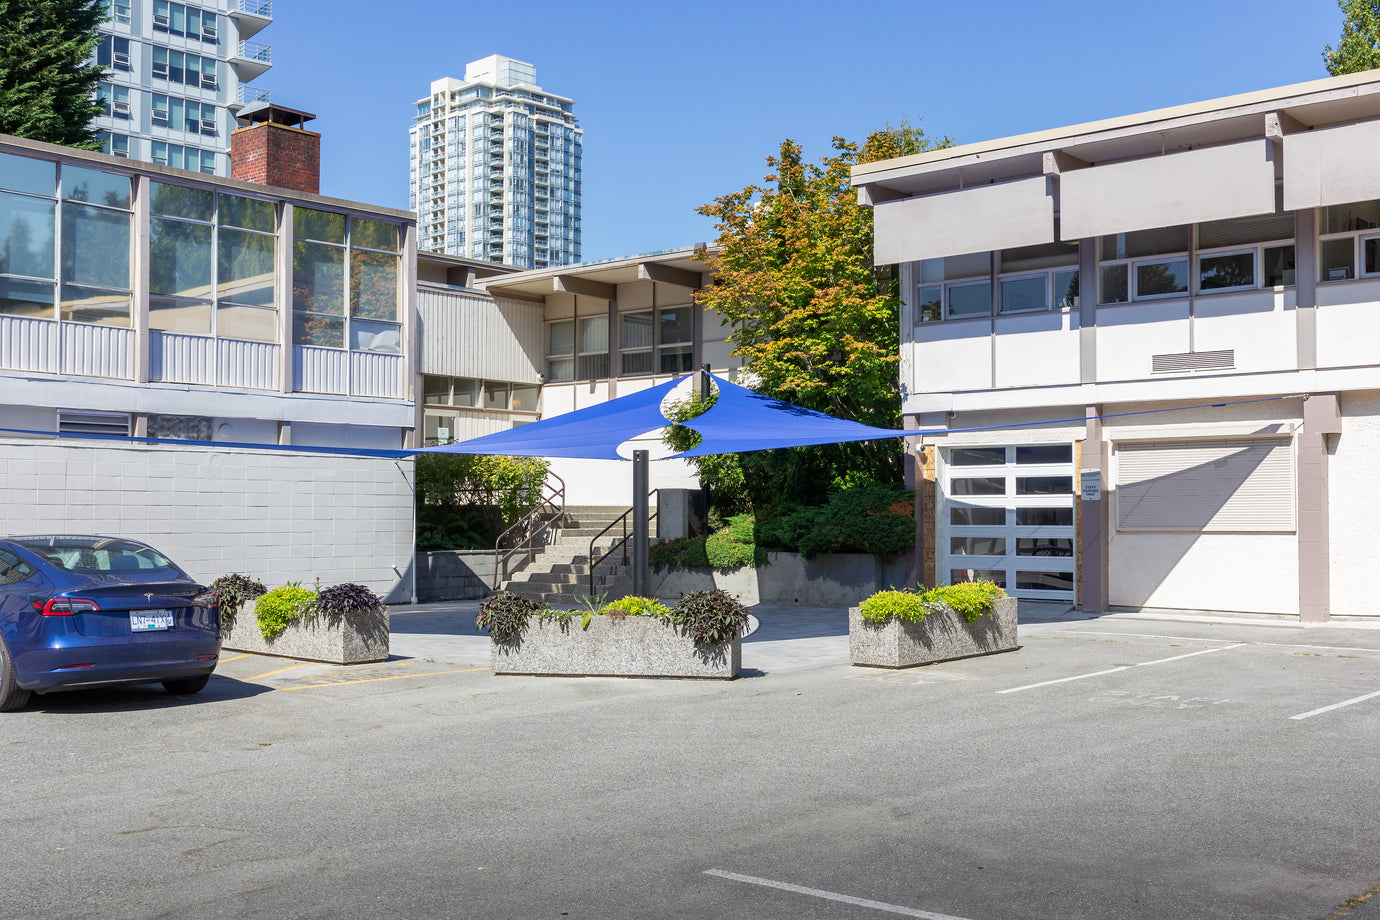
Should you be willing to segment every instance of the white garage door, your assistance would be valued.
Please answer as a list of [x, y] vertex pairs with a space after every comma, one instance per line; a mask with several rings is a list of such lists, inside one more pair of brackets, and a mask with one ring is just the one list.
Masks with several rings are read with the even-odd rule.
[[941, 506], [939, 510], [939, 552], [941, 580], [951, 583], [978, 579], [996, 582], [1014, 596], [1073, 601], [1075, 589], [1075, 544], [1073, 447], [1072, 443], [1017, 446], [946, 448], [943, 453]]
[[1118, 444], [1116, 448], [1116, 530], [1124, 532], [1287, 532], [1295, 529], [1294, 484], [1291, 440], [1269, 438]]

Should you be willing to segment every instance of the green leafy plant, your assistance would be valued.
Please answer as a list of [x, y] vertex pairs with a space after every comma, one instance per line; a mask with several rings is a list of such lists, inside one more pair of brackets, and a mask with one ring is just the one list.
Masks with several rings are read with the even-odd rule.
[[664, 619], [670, 614], [670, 608], [656, 598], [633, 596], [626, 596], [615, 601], [609, 602], [599, 609], [598, 614], [605, 615], [648, 616]]
[[247, 601], [254, 600], [267, 592], [267, 587], [257, 580], [237, 573], [232, 573], [218, 578], [209, 585], [210, 590], [216, 593], [220, 601], [220, 622], [223, 630], [233, 627], [239, 608]]
[[649, 552], [649, 562], [655, 566], [675, 566], [704, 568], [710, 565], [706, 549], [706, 537], [686, 537], [651, 545]]
[[886, 623], [893, 618], [916, 622], [922, 621], [927, 611], [924, 602], [923, 593], [894, 589], [878, 592], [867, 598], [860, 604], [860, 613], [864, 620], [876, 623]]
[[758, 515], [757, 542], [766, 547], [801, 552], [808, 560], [829, 552], [859, 552], [890, 556], [906, 552], [914, 548], [915, 522], [910, 512], [915, 494], [898, 485], [870, 485], [841, 491], [831, 495], [826, 505], [815, 507], [785, 507], [773, 514]]
[[577, 605], [580, 609], [582, 630], [587, 630], [592, 621], [592, 617], [597, 614], [606, 602], [607, 592], [592, 596], [580, 596], [576, 598]]
[[385, 609], [386, 605], [381, 598], [365, 586], [354, 583], [345, 583], [318, 590], [314, 608], [316, 614], [334, 619], [342, 618], [351, 614], [364, 613]]
[[925, 593], [925, 602], [932, 604], [943, 604], [964, 616], [967, 621], [972, 622], [995, 609], [996, 600], [1006, 596], [1005, 590], [993, 583], [981, 581], [972, 581], [937, 587]]
[[482, 602], [476, 618], [476, 625], [481, 629], [487, 629], [495, 640], [508, 641], [519, 637], [526, 628], [530, 617], [533, 613], [545, 607], [544, 603], [531, 598], [509, 592], [500, 592], [489, 597]]
[[256, 620], [264, 639], [271, 641], [279, 636], [288, 626], [313, 614], [317, 595], [312, 589], [300, 587], [300, 583], [290, 583], [269, 591], [258, 597], [255, 602]]
[[670, 610], [667, 621], [686, 630], [698, 646], [708, 646], [727, 641], [742, 634], [748, 623], [748, 610], [727, 592], [721, 589], [691, 592], [685, 595]]
[[978, 581], [937, 587], [929, 591], [892, 589], [878, 592], [861, 602], [860, 612], [863, 619], [875, 623], [885, 623], [893, 618], [915, 622], [921, 621], [927, 613], [946, 607], [961, 615], [969, 622], [974, 622], [982, 616], [993, 611], [997, 600], [1006, 596], [1005, 591], [994, 583]]

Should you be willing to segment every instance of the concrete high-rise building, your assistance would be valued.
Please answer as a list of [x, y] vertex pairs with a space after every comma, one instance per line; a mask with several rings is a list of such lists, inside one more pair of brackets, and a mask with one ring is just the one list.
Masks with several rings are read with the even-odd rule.
[[581, 168], [582, 134], [570, 99], [545, 92], [536, 83], [535, 66], [495, 54], [467, 65], [464, 79], [444, 78], [431, 83], [431, 95], [416, 102], [415, 124], [410, 129], [410, 208], [418, 214], [418, 248], [528, 268], [543, 268], [581, 261]]
[[165, 0], [106, 0], [107, 18], [102, 27], [96, 62], [108, 68], [98, 90], [104, 112], [93, 123], [105, 136], [106, 153], [228, 177], [230, 134], [237, 126], [236, 113], [250, 105], [268, 102], [268, 91], [246, 85], [271, 67], [271, 46], [251, 39], [272, 22], [272, 0], [195, 0], [189, 4]]

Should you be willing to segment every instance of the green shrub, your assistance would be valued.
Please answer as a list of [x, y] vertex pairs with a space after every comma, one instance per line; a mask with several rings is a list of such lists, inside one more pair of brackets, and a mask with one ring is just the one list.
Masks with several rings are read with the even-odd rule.
[[629, 616], [650, 616], [665, 619], [670, 612], [670, 608], [655, 598], [633, 596], [629, 596], [605, 604], [597, 611], [601, 615], [608, 615], [619, 612]]
[[709, 563], [706, 547], [706, 537], [688, 537], [651, 545], [649, 552], [649, 560], [652, 565], [658, 566], [708, 567]]
[[841, 491], [831, 496], [824, 506], [804, 508], [790, 506], [779, 508], [769, 515], [762, 515], [757, 527], [758, 545], [789, 551], [798, 551], [809, 560], [823, 553], [854, 552], [893, 556], [914, 548], [915, 520], [909, 513], [896, 513], [890, 509], [901, 503], [909, 510], [915, 493], [896, 485], [874, 485]]
[[971, 623], [994, 610], [997, 599], [1007, 596], [1005, 591], [994, 583], [977, 581], [937, 587], [928, 591], [892, 589], [878, 592], [863, 601], [859, 608], [862, 618], [870, 622], [885, 623], [894, 617], [901, 620], [920, 622], [927, 613], [948, 606]]
[[684, 629], [699, 646], [715, 645], [741, 635], [748, 623], [748, 610], [723, 589], [695, 591], [685, 595], [674, 605], [666, 619], [671, 623]]
[[446, 504], [442, 505], [419, 505], [416, 510], [417, 530], [417, 549], [420, 553], [447, 550], [492, 549], [498, 535], [504, 527], [499, 509], [487, 506]]
[[754, 544], [739, 541], [731, 530], [726, 529], [710, 535], [706, 540], [705, 549], [708, 565], [716, 569], [734, 569], [744, 567], [752, 567], [756, 565], [756, 548]]
[[237, 573], [232, 573], [218, 578], [209, 585], [210, 590], [216, 593], [220, 602], [220, 623], [223, 630], [233, 627], [239, 608], [247, 601], [254, 600], [266, 593], [267, 587], [257, 580]]
[[544, 608], [545, 604], [531, 598], [509, 592], [500, 592], [485, 599], [481, 604], [476, 619], [476, 626], [481, 629], [488, 629], [492, 637], [499, 641], [508, 641], [520, 636], [527, 626], [530, 615]]
[[996, 601], [1007, 594], [1002, 588], [991, 582], [973, 581], [938, 587], [924, 594], [926, 602], [934, 604], [944, 604], [964, 616], [967, 621], [972, 622], [995, 609]]
[[896, 590], [878, 591], [860, 604], [860, 612], [863, 619], [870, 622], [885, 623], [893, 618], [917, 622], [922, 620], [926, 612], [923, 595], [912, 591]]
[[317, 596], [316, 592], [296, 584], [290, 584], [269, 591], [258, 597], [255, 603], [256, 621], [265, 640], [273, 640], [290, 625], [313, 615]]

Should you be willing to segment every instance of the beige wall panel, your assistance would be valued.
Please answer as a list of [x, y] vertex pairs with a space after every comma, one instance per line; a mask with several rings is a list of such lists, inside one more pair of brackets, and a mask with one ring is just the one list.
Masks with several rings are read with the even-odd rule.
[[1154, 355], [1190, 352], [1192, 342], [1188, 300], [1149, 301], [1099, 308], [1097, 312], [1096, 344], [1097, 350], [1097, 380], [1104, 381], [1150, 378], [1152, 372]]
[[1328, 438], [1331, 454], [1329, 458], [1330, 599], [1332, 616], [1337, 617], [1365, 616], [1380, 618], [1380, 597], [1376, 594], [1374, 582], [1376, 521], [1380, 516], [1380, 495], [1374, 487], [1376, 457], [1380, 455], [1380, 391], [1341, 393], [1342, 433]]
[[1269, 290], [1223, 294], [1198, 298], [1194, 305], [1193, 345], [1196, 351], [1234, 350], [1236, 371], [1246, 373], [1297, 369], [1298, 362], [1296, 300], [1294, 288], [1281, 291]]
[[573, 317], [575, 313], [576, 296], [572, 294], [564, 293], [554, 293], [545, 296], [545, 307], [544, 314], [546, 319], [550, 320]]
[[422, 349], [421, 372], [428, 374], [535, 383], [544, 367], [544, 327], [542, 306], [531, 303], [470, 293], [446, 292], [423, 288], [419, 293]]
[[1048, 190], [1049, 180], [1042, 176], [1022, 180], [879, 204], [874, 209], [875, 242], [873, 263], [881, 265], [1045, 243], [1053, 240], [1054, 201]]
[[[992, 347], [990, 318], [921, 323], [914, 325], [911, 366], [914, 370], [914, 380], [910, 381], [910, 393], [942, 393], [990, 388], [992, 381]], [[903, 341], [902, 348], [908, 347]]]
[[1049, 386], [1079, 383], [1080, 369], [1080, 342], [1077, 311], [1065, 310], [1000, 316], [996, 317], [995, 358], [996, 386], [1003, 387]]
[[618, 285], [617, 294], [618, 307], [620, 311], [646, 309], [654, 306], [654, 281], [638, 281]]
[[1284, 142], [1284, 209], [1294, 210], [1375, 199], [1380, 197], [1380, 170], [1376, 169], [1376, 152], [1380, 147], [1380, 120], [1286, 135]]
[[1115, 606], [1266, 613], [1298, 615], [1298, 552], [1296, 534], [1150, 533], [1114, 533], [1109, 546], [1109, 602]]
[[1060, 176], [1061, 237], [1067, 241], [1166, 226], [1268, 213], [1274, 211], [1274, 169], [1269, 142], [1263, 139], [1069, 171]]
[[1380, 282], [1371, 280], [1317, 285], [1317, 366], [1321, 368], [1375, 365], [1379, 362], [1374, 342], [1380, 334]]

